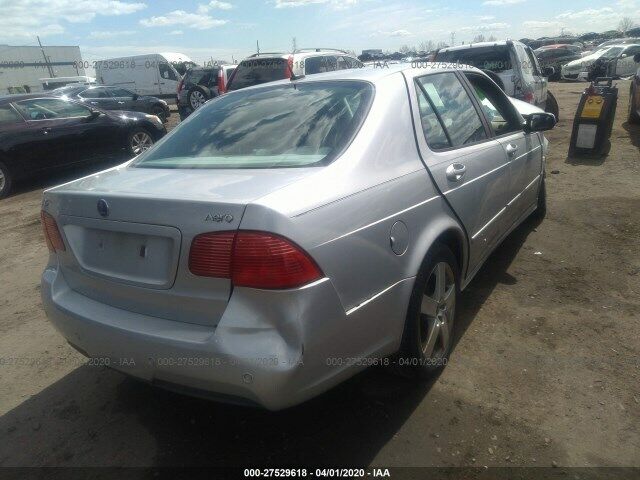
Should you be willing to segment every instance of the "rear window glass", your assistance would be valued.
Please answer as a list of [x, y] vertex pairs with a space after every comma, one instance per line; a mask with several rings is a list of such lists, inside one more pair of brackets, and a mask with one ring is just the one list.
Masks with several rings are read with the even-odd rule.
[[153, 149], [139, 157], [133, 166], [151, 168], [273, 168], [315, 166], [330, 163], [348, 145], [366, 116], [373, 96], [373, 88], [368, 82], [354, 81], [336, 81], [293, 84], [238, 92], [216, 98], [198, 110], [185, 122], [176, 128], [168, 138]]
[[462, 64], [470, 65], [483, 70], [489, 70], [495, 72], [500, 72], [513, 69], [512, 68], [508, 47], [506, 46], [498, 46], [471, 48], [467, 49], [439, 52], [434, 60], [437, 62], [459, 63]]
[[189, 70], [186, 74], [186, 83], [197, 85], [209, 85], [211, 81], [211, 76], [212, 70]]
[[245, 60], [238, 65], [228, 86], [228, 90], [235, 90], [287, 78], [288, 72], [287, 61], [282, 58], [264, 58]]

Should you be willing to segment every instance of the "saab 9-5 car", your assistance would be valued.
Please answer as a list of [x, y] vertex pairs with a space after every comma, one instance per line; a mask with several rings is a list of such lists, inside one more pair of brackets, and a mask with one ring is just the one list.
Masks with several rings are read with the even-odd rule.
[[523, 109], [526, 119], [491, 78], [473, 67], [449, 68], [435, 64], [419, 70], [403, 64], [389, 69], [352, 69], [287, 80], [239, 90], [211, 100], [148, 151], [128, 163], [44, 192], [42, 219], [51, 255], [42, 277], [42, 297], [47, 316], [71, 345], [87, 356], [105, 359], [110, 366], [158, 386], [195, 395], [280, 409], [306, 401], [374, 363], [394, 364], [419, 378], [439, 372], [451, 351], [459, 296], [495, 247], [531, 213], [545, 213], [545, 159], [547, 143], [540, 131], [554, 127], [555, 117], [527, 104]]

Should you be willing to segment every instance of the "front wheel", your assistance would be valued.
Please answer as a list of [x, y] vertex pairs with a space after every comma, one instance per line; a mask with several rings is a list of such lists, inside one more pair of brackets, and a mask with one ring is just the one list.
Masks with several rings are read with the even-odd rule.
[[0, 162], [0, 198], [4, 198], [10, 193], [12, 186], [12, 177], [11, 173], [8, 169], [4, 163]]
[[134, 128], [130, 133], [128, 139], [127, 149], [130, 154], [136, 156], [146, 151], [153, 146], [154, 142], [153, 138], [147, 130], [143, 128]]
[[556, 99], [554, 95], [549, 91], [547, 91], [547, 98], [545, 106], [545, 111], [548, 113], [552, 113], [555, 117], [557, 123], [559, 120], [559, 107]]
[[546, 185], [544, 173], [543, 173], [539, 189], [537, 205], [536, 209], [532, 215], [537, 219], [542, 220], [546, 216], [547, 210], [546, 189]]
[[432, 377], [445, 367], [452, 347], [457, 299], [459, 292], [459, 269], [455, 257], [449, 248], [443, 245], [435, 244], [425, 258], [415, 282], [406, 319], [402, 350], [397, 360], [398, 364], [404, 372], [424, 378]]

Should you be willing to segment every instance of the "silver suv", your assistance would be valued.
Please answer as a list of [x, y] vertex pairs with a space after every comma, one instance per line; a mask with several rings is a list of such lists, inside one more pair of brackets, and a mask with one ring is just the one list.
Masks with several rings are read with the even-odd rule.
[[472, 65], [482, 70], [488, 75], [504, 90], [507, 95], [537, 106], [559, 118], [559, 109], [556, 99], [547, 88], [548, 84], [547, 77], [554, 73], [552, 68], [542, 69], [532, 49], [521, 42], [508, 40], [495, 42], [485, 42], [446, 48], [439, 50], [436, 54], [435, 61]]
[[262, 53], [252, 55], [241, 62], [229, 80], [227, 87], [228, 91], [234, 90], [278, 80], [300, 77], [307, 75], [347, 69], [360, 68], [364, 66], [357, 58], [342, 50], [332, 49], [315, 48], [313, 49], [299, 49], [289, 53]]

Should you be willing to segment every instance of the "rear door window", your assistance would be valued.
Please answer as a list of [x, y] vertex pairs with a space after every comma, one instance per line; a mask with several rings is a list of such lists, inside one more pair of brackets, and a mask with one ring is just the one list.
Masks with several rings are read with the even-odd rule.
[[94, 88], [88, 89], [80, 93], [80, 97], [88, 99], [110, 98], [110, 96], [106, 90], [106, 89], [98, 87], [99, 88]]
[[[416, 86], [426, 98], [431, 108], [443, 127], [451, 147], [459, 147], [487, 139], [487, 133], [471, 99], [454, 73], [440, 73], [420, 77], [416, 79]], [[423, 131], [425, 126], [423, 123]]]
[[312, 74], [323, 73], [338, 70], [338, 62], [336, 56], [330, 56], [326, 55], [324, 56], [310, 57], [305, 60], [305, 74]]
[[177, 127], [169, 138], [138, 158], [133, 166], [149, 168], [183, 168], [198, 169], [303, 167], [325, 165], [337, 157], [354, 137], [367, 114], [373, 95], [373, 85], [360, 81], [327, 81], [283, 85], [235, 92], [212, 100], [193, 114], [188, 121]]
[[0, 106], [0, 125], [7, 125], [19, 123], [22, 123], [23, 121], [16, 111], [9, 105]]
[[228, 86], [228, 90], [235, 90], [287, 78], [289, 73], [288, 69], [287, 60], [283, 58], [278, 57], [274, 58], [260, 58], [244, 60], [238, 65]]
[[435, 62], [459, 63], [467, 65], [471, 65], [482, 70], [490, 70], [497, 73], [513, 69], [508, 48], [505, 44], [501, 46], [481, 47], [439, 52], [436, 56]]

